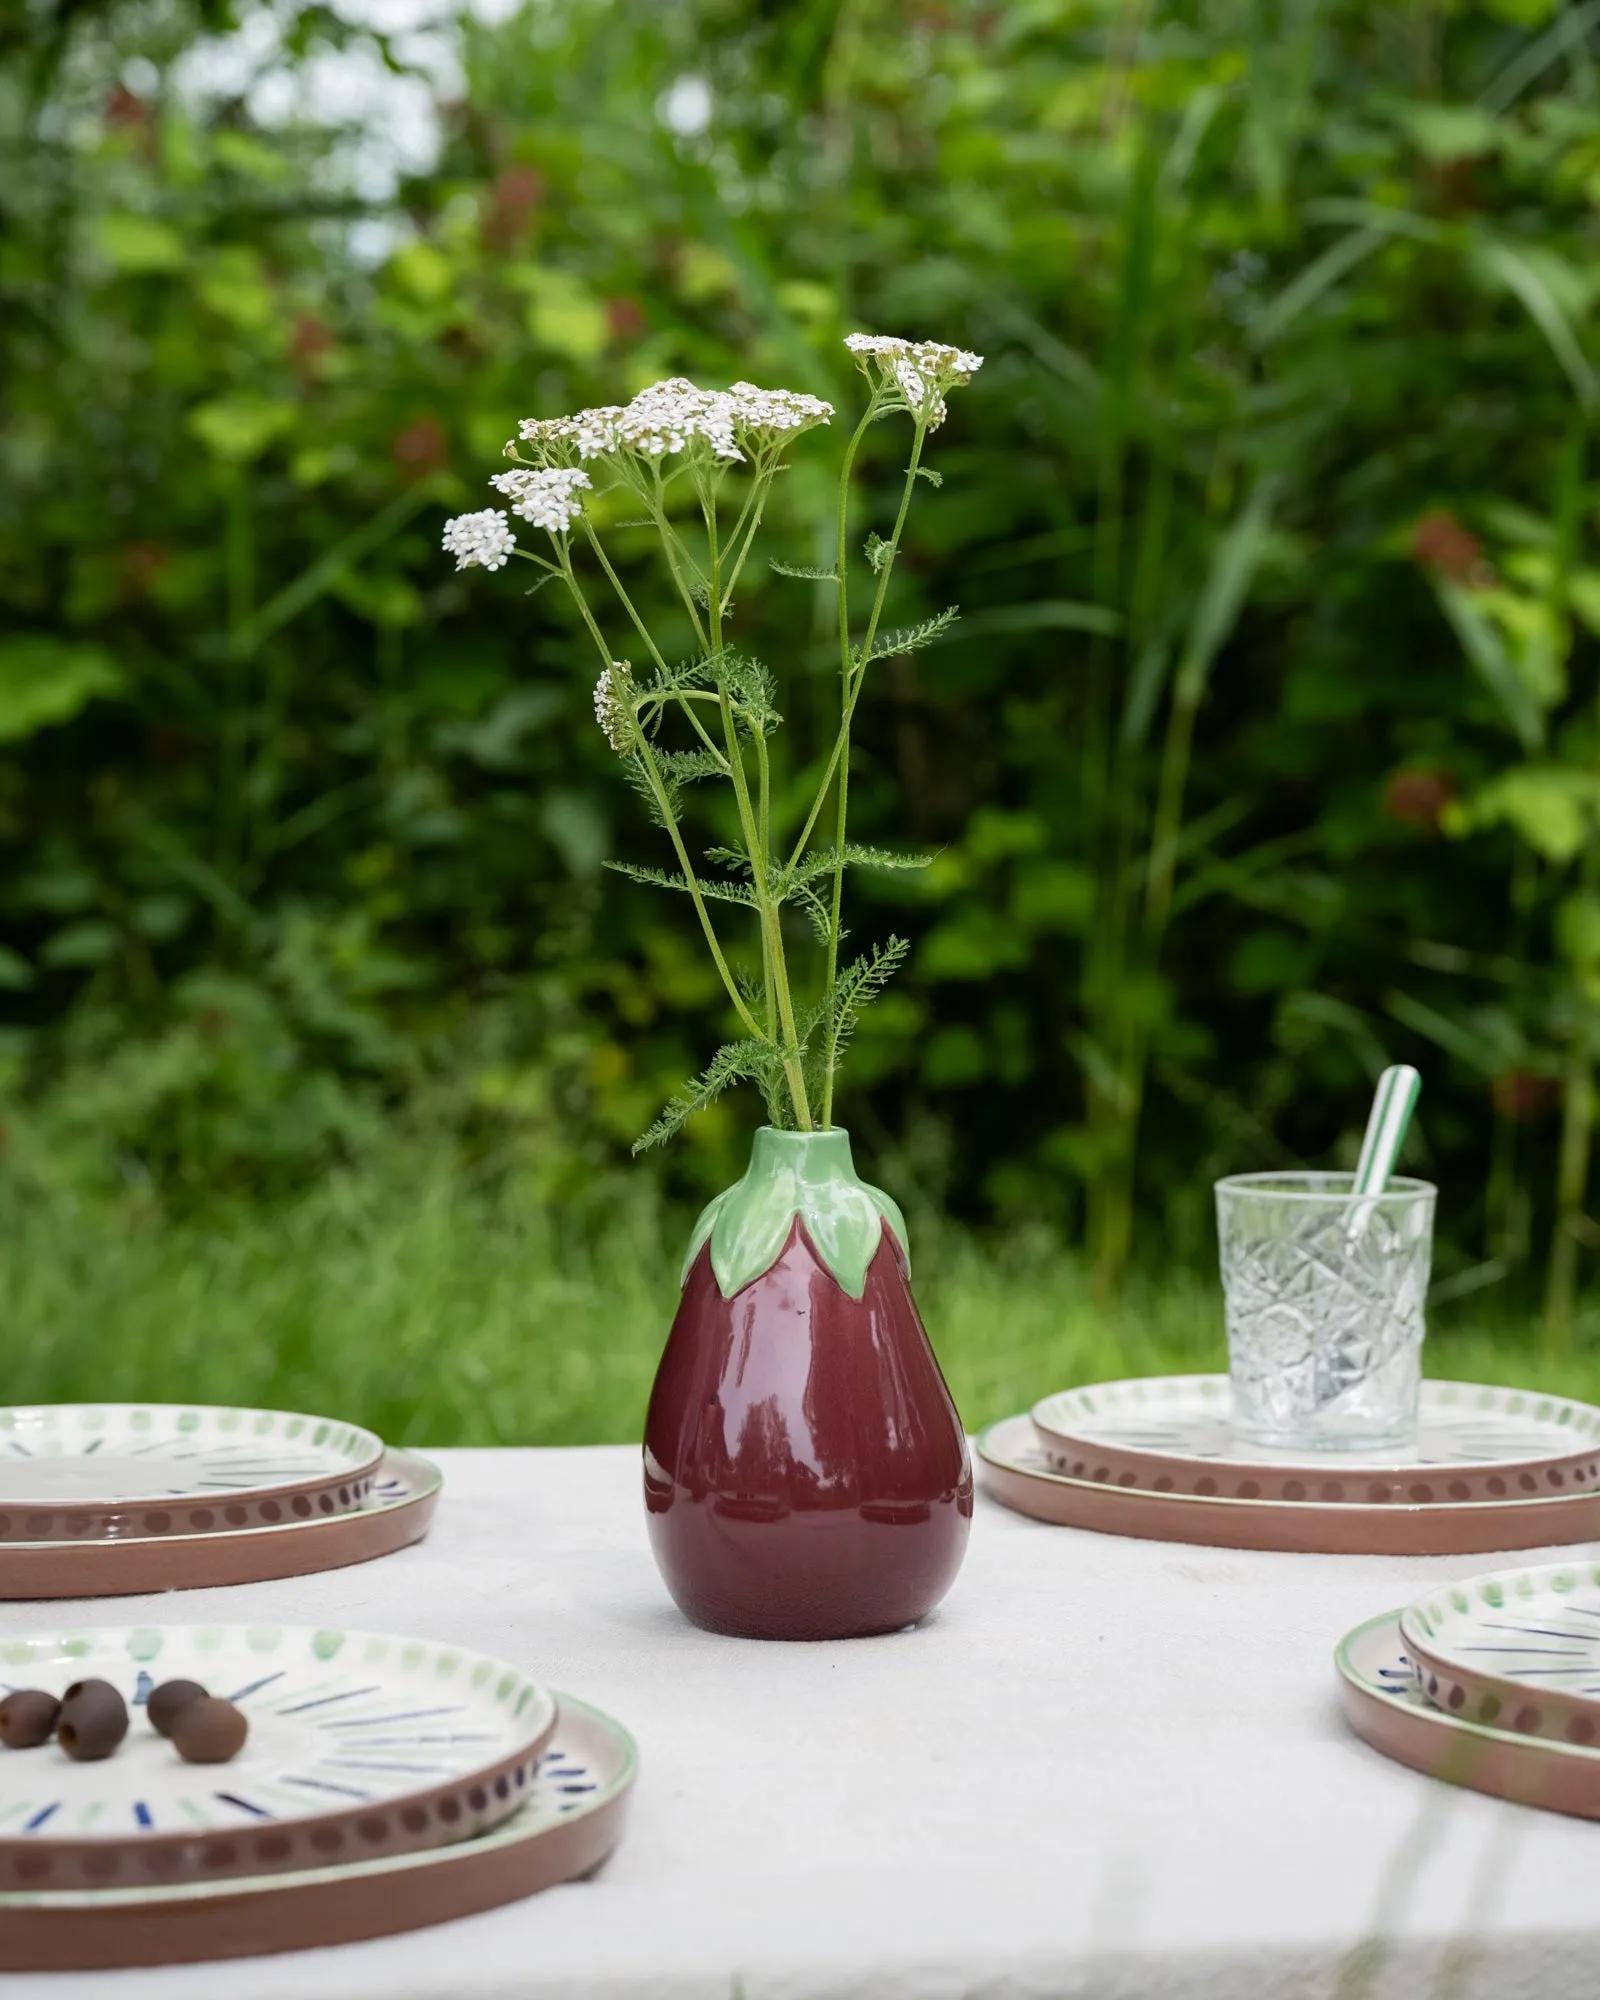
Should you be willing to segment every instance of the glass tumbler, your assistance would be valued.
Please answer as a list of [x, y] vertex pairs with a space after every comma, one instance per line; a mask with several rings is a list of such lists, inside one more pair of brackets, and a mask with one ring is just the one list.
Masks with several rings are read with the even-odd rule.
[[1225, 1299], [1234, 1432], [1245, 1441], [1300, 1451], [1353, 1450], [1408, 1442], [1416, 1429], [1436, 1189], [1421, 1180], [1393, 1176], [1382, 1196], [1354, 1197], [1351, 1174], [1299, 1172], [1237, 1175], [1216, 1183], [1221, 1270]]

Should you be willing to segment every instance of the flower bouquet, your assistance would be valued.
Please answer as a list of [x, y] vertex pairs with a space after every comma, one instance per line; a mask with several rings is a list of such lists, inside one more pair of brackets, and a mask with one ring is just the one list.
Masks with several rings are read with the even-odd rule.
[[[594, 695], [597, 721], [671, 849], [672, 869], [613, 864], [622, 874], [689, 897], [738, 1031], [670, 1103], [635, 1150], [659, 1143], [736, 1081], [755, 1082], [768, 1110], [743, 1178], [708, 1206], [690, 1238], [681, 1300], [652, 1394], [645, 1435], [645, 1498], [653, 1548], [670, 1590], [687, 1615], [709, 1628], [753, 1636], [832, 1637], [899, 1629], [926, 1614], [950, 1586], [964, 1552], [973, 1491], [963, 1432], [911, 1296], [905, 1222], [894, 1201], [856, 1176], [848, 1135], [833, 1123], [836, 1074], [854, 1025], [907, 955], [895, 936], [842, 964], [845, 872], [926, 865], [924, 861], [847, 840], [851, 726], [873, 663], [935, 640], [956, 615], [950, 610], [910, 630], [885, 632], [881, 615], [918, 483], [941, 483], [923, 458], [952, 388], [969, 382], [981, 358], [946, 345], [856, 333], [847, 342], [867, 381], [867, 401], [840, 464], [832, 568], [772, 567], [832, 590], [837, 611], [839, 714], [831, 750], [802, 823], [785, 829], [774, 818], [773, 738], [781, 719], [769, 667], [728, 642], [735, 598], [775, 479], [796, 441], [835, 415], [817, 396], [738, 383], [724, 391], [664, 380], [624, 405], [523, 422], [493, 483], [507, 504], [450, 520], [443, 541], [461, 568], [525, 560], [568, 591], [602, 664]], [[697, 648], [688, 660], [668, 660], [630, 597], [585, 500], [618, 488], [653, 527]], [[853, 621], [849, 506], [858, 453], [870, 425], [908, 419], [912, 438], [894, 524], [865, 541], [866, 623]], [[731, 787], [738, 844], [692, 855], [683, 812], [687, 788], [710, 780]], [[712, 913], [732, 906], [754, 930], [755, 952], [731, 956]], [[507, 513], [543, 532], [536, 550], [521, 548]], [[807, 936], [819, 968], [808, 981], [797, 963]]]

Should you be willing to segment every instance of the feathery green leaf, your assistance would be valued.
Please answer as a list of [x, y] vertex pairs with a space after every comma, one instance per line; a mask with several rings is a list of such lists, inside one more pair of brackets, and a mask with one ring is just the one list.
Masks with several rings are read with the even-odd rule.
[[907, 653], [935, 643], [959, 617], [959, 608], [953, 606], [916, 625], [882, 635], [875, 640], [870, 655], [863, 659], [858, 648], [854, 654], [857, 667], [882, 659]]
[[[608, 871], [617, 873], [637, 882], [687, 893], [689, 885], [682, 874], [647, 865], [607, 860], [603, 865]], [[703, 898], [751, 906], [754, 902], [754, 892], [748, 885], [696, 878], [696, 885]]]
[[749, 1039], [723, 1045], [706, 1069], [670, 1100], [654, 1123], [635, 1141], [632, 1149], [635, 1155], [656, 1147], [675, 1134], [690, 1117], [716, 1100], [730, 1085], [743, 1080], [759, 1080], [775, 1058], [775, 1052], [762, 1043]]
[[771, 569], [779, 575], [799, 580], [839, 582], [839, 577], [837, 569], [792, 565], [773, 559], [769, 561]]

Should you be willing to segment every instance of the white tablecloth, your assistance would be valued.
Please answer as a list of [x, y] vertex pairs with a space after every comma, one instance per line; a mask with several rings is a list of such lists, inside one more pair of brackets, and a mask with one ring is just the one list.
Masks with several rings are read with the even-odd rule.
[[720, 1640], [689, 1627], [668, 1600], [646, 1548], [636, 1450], [443, 1451], [446, 1494], [428, 1542], [385, 1561], [294, 1582], [80, 1606], [0, 1605], [0, 1632], [149, 1619], [314, 1622], [413, 1632], [507, 1655], [617, 1715], [638, 1736], [643, 1762], [628, 1835], [598, 1876], [496, 1912], [390, 1940], [213, 1967], [0, 1979], [0, 1991], [69, 2000], [745, 2000], [957, 2000], [1135, 2000], [1586, 2000], [1600, 1991], [1600, 1828], [1449, 1789], [1390, 1763], [1349, 1735], [1336, 1711], [1330, 1652], [1343, 1630], [1441, 1578], [1492, 1562], [1256, 1555], [1106, 1538], [1029, 1522], [980, 1497], [967, 1564], [945, 1605], [922, 1629], [883, 1640], [809, 1646]]

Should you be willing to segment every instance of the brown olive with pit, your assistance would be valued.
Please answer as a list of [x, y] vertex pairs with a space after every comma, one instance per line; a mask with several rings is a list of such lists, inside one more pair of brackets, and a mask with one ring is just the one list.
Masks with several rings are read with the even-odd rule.
[[118, 1690], [103, 1679], [93, 1678], [74, 1683], [63, 1696], [57, 1724], [57, 1739], [65, 1753], [76, 1761], [95, 1761], [111, 1756], [128, 1732], [129, 1720], [126, 1703]]
[[184, 1706], [175, 1720], [171, 1732], [171, 1740], [180, 1757], [191, 1763], [220, 1763], [229, 1761], [242, 1749], [248, 1734], [248, 1721], [243, 1711], [225, 1699], [208, 1696]]
[[207, 1698], [208, 1690], [198, 1683], [187, 1679], [174, 1679], [157, 1686], [148, 1697], [146, 1711], [150, 1724], [162, 1736], [171, 1738], [177, 1717], [194, 1701]]
[[37, 1747], [47, 1742], [54, 1733], [61, 1705], [58, 1698], [44, 1691], [35, 1689], [14, 1690], [0, 1701], [0, 1744], [17, 1749]]

